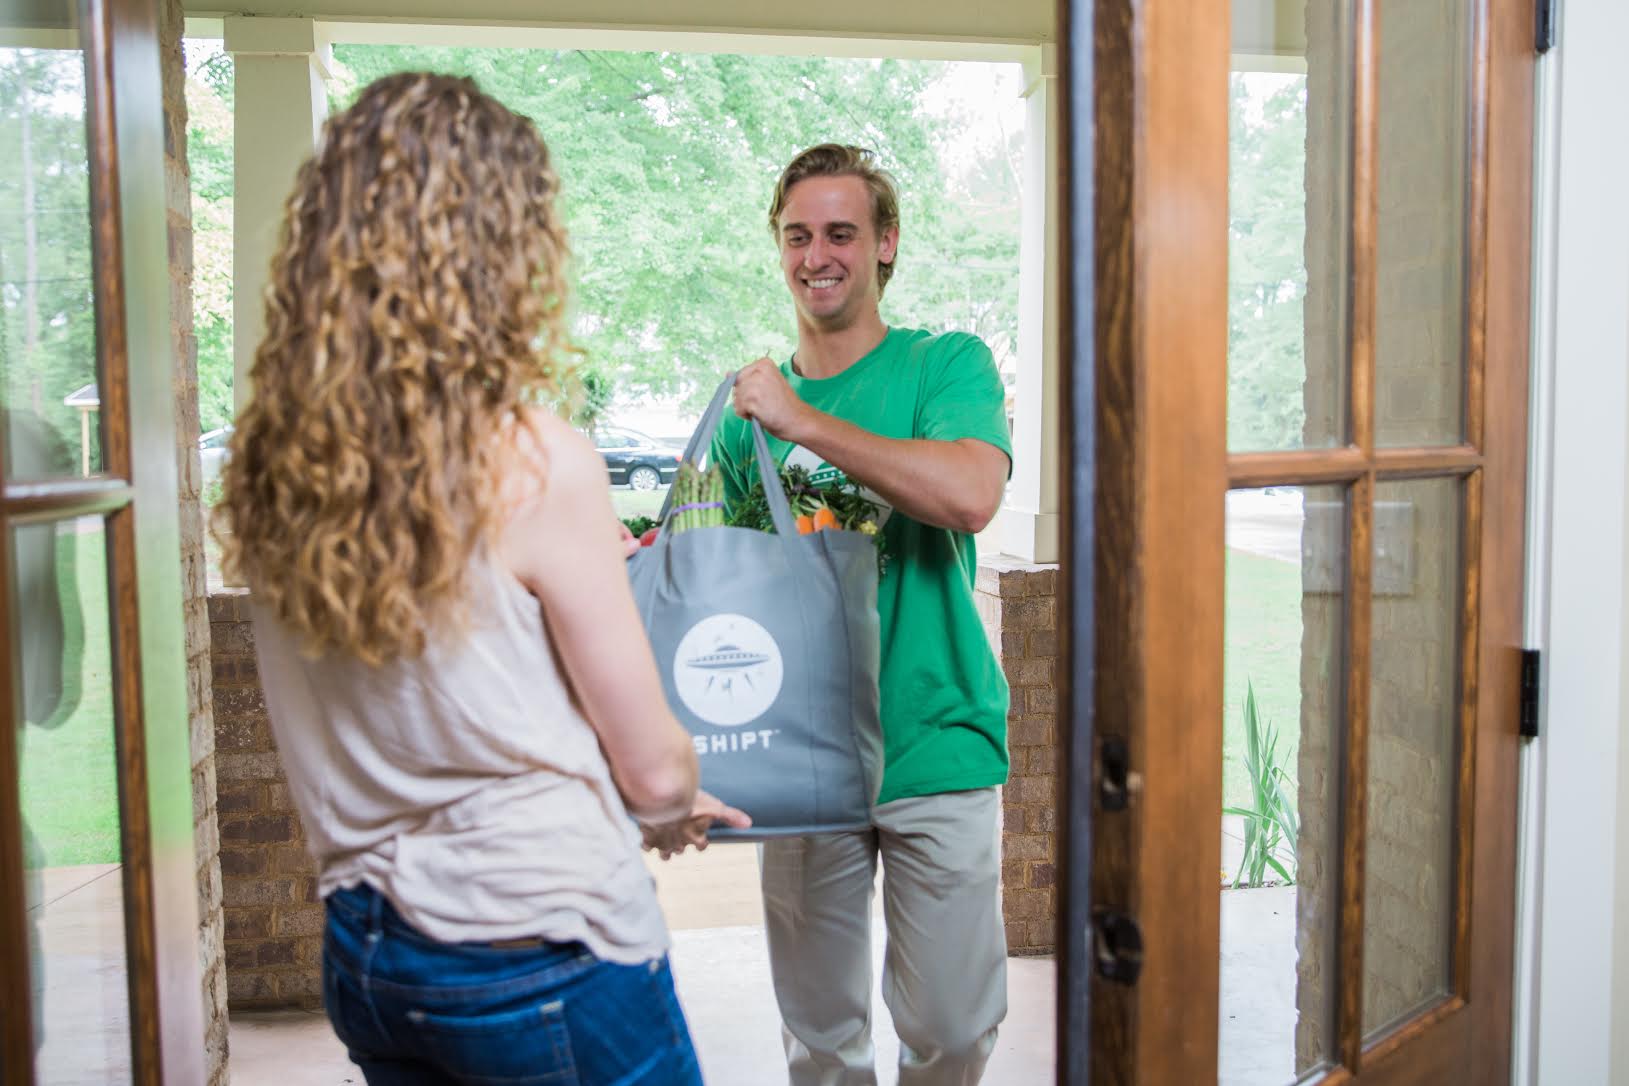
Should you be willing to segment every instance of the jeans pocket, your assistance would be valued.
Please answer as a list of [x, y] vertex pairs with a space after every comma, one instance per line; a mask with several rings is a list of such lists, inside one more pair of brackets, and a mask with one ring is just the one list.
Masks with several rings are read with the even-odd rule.
[[564, 996], [578, 1071], [584, 1083], [602, 1086], [700, 1086], [695, 1054], [677, 1002], [665, 960], [659, 959], [633, 966], [602, 962], [585, 982], [574, 986]]
[[322, 993], [324, 1008], [336, 1036], [352, 1054], [366, 1054], [378, 1050], [382, 1039], [374, 1023], [372, 1013], [360, 991], [356, 975], [338, 962], [332, 954], [325, 952], [321, 968]]
[[429, 1061], [462, 1083], [519, 1086], [580, 1086], [563, 1004], [556, 1000], [493, 1014], [458, 1015], [413, 1008], [406, 1013], [406, 1026], [415, 1033]]

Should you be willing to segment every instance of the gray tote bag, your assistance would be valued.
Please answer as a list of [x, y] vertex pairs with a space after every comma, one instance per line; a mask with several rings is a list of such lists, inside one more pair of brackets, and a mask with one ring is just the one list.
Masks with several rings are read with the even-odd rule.
[[[701, 765], [701, 787], [753, 817], [750, 830], [715, 829], [713, 839], [754, 840], [865, 828], [879, 790], [882, 759], [878, 685], [880, 651], [877, 600], [878, 556], [873, 538], [858, 532], [834, 530], [799, 535], [762, 430], [753, 420], [755, 456], [776, 532], [730, 527], [699, 528], [671, 535], [665, 525], [673, 493], [662, 510], [663, 529], [655, 542], [630, 559], [629, 576], [672, 710], [690, 732]], [[733, 374], [722, 383], [686, 448], [685, 459], [695, 464], [709, 448], [734, 386]]]

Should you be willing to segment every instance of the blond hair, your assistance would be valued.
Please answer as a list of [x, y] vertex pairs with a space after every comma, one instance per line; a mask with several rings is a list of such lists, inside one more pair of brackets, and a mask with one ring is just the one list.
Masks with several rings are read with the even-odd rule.
[[[874, 227], [879, 235], [890, 228], [898, 228], [900, 222], [898, 194], [892, 177], [878, 166], [876, 154], [872, 150], [850, 145], [827, 143], [808, 148], [798, 154], [781, 173], [773, 193], [768, 218], [770, 232], [778, 239], [780, 222], [791, 189], [799, 182], [812, 177], [852, 176], [862, 180], [870, 194]], [[877, 268], [878, 293], [880, 297], [894, 271], [893, 263], [879, 261]]]
[[384, 77], [365, 88], [351, 107], [327, 120], [318, 150], [300, 169], [285, 215], [266, 300], [266, 329], [250, 373], [254, 396], [238, 419], [214, 522], [228, 576], [241, 579], [315, 654], [339, 649], [371, 663], [422, 653], [432, 621], [462, 618], [455, 601], [471, 555], [498, 525], [498, 478], [504, 432], [533, 401], [557, 393], [568, 243], [554, 203], [558, 185], [547, 148], [532, 123], [486, 95], [470, 80], [424, 72]]

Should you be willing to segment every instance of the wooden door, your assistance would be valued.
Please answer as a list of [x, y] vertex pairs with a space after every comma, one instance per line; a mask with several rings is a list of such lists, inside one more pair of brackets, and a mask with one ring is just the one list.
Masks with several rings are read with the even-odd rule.
[[1060, 1006], [1060, 1081], [1093, 1083], [1500, 1082], [1509, 1079], [1526, 437], [1533, 15], [1527, 0], [1234, 0], [1233, 8], [1174, 0], [1065, 2], [1074, 239], [1071, 462], [1094, 465], [1071, 489], [1072, 745]]
[[190, 761], [181, 602], [160, 79], [156, 5], [150, 0], [28, 0], [0, 20], [0, 371], [0, 614], [5, 620], [0, 682], [8, 722], [0, 730], [0, 963], [7, 991], [0, 1009], [0, 1079], [9, 1084], [69, 1082], [201, 1083], [203, 1076]]

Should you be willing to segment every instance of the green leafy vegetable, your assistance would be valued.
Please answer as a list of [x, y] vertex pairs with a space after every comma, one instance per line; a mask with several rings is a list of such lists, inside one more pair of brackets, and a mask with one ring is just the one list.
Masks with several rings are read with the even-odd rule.
[[[822, 509], [828, 509], [836, 521], [835, 528], [862, 532], [868, 535], [878, 535], [879, 506], [862, 495], [858, 486], [848, 481], [821, 486], [811, 482], [807, 469], [800, 465], [781, 469], [779, 477], [794, 517], [813, 517]], [[775, 531], [762, 482], [755, 482], [746, 496], [737, 504], [729, 521], [730, 525], [769, 532]]]

